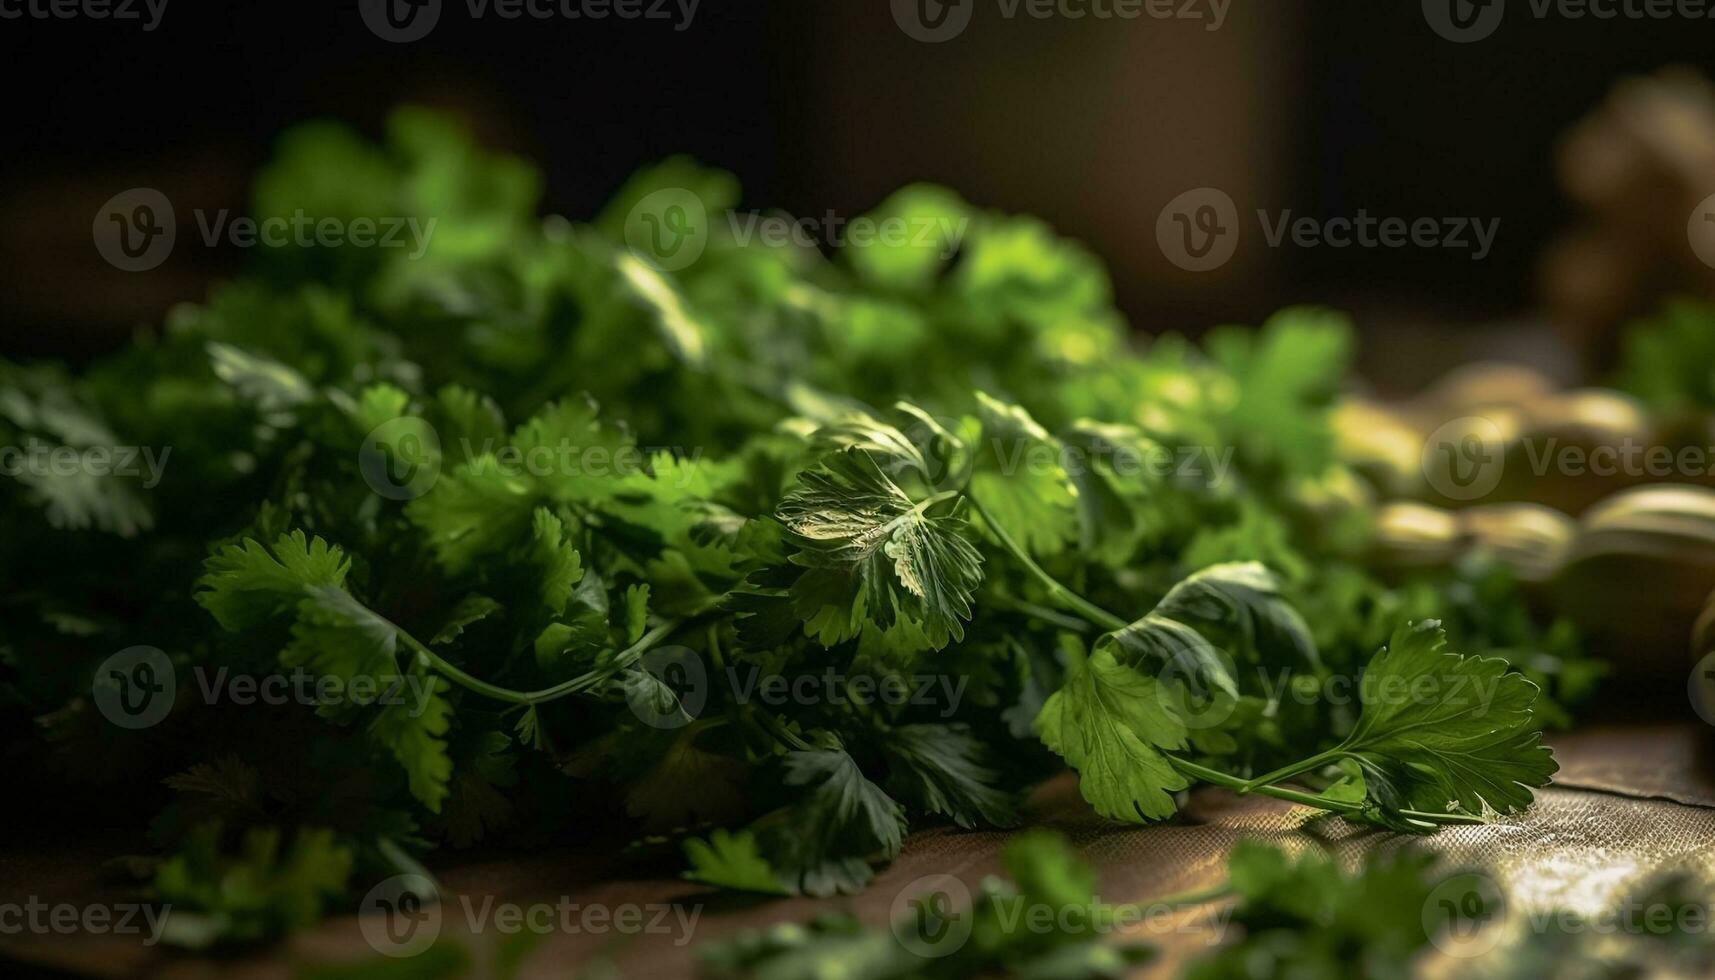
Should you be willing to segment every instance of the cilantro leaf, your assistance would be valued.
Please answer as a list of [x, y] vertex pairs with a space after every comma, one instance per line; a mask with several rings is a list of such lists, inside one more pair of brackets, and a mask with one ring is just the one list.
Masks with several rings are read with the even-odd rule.
[[826, 645], [858, 636], [867, 620], [886, 630], [902, 620], [922, 629], [929, 645], [936, 650], [964, 636], [963, 622], [972, 616], [972, 596], [981, 579], [981, 554], [965, 539], [966, 523], [941, 494], [914, 500], [864, 449], [851, 448], [830, 454], [814, 469], [799, 475], [799, 485], [784, 498], [776, 515], [799, 546], [791, 561], [807, 570], [792, 587], [793, 598], [808, 629]]
[[1085, 663], [1070, 670], [1060, 690], [1048, 699], [1034, 725], [1044, 744], [1080, 773], [1080, 791], [1102, 816], [1134, 824], [1170, 816], [1178, 809], [1171, 794], [1189, 785], [1162, 752], [1185, 747], [1187, 728], [1167, 710], [1158, 680], [1117, 661], [1114, 645], [1098, 648]]
[[1360, 762], [1371, 797], [1387, 809], [1444, 810], [1451, 802], [1467, 813], [1480, 814], [1484, 806], [1509, 814], [1530, 805], [1534, 789], [1546, 785], [1558, 767], [1549, 748], [1541, 744], [1540, 726], [1531, 712], [1539, 688], [1500, 659], [1464, 656], [1447, 651], [1445, 635], [1435, 620], [1397, 628], [1388, 646], [1372, 660], [1359, 685], [1363, 711], [1354, 729], [1335, 751]]
[[755, 835], [747, 831], [734, 833], [717, 828], [706, 841], [690, 837], [682, 845], [691, 868], [684, 874], [687, 879], [734, 890], [776, 895], [789, 894], [776, 872], [762, 856]]
[[890, 765], [889, 790], [898, 797], [927, 812], [947, 817], [963, 828], [972, 828], [980, 825], [1009, 826], [1016, 820], [1016, 801], [996, 784], [1000, 782], [1000, 772], [985, 763], [986, 749], [964, 726], [920, 724], [896, 727], [887, 732], [880, 746]]

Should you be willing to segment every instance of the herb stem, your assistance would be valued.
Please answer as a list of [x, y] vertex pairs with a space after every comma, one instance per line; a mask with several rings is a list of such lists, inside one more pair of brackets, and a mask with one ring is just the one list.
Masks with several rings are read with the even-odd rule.
[[460, 669], [429, 649], [404, 630], [394, 626], [395, 633], [432, 669], [470, 691], [498, 700], [525, 705], [535, 705], [586, 690], [634, 662], [677, 628], [682, 621], [675, 619], [662, 623], [644, 634], [637, 642], [619, 653], [608, 667], [587, 673], [548, 688], [530, 692], [524, 692], [498, 686], [482, 680]]
[[1335, 748], [1317, 754], [1300, 761], [1243, 782], [1237, 790], [1241, 795], [1254, 791], [1262, 787], [1320, 767], [1339, 757], [1342, 753]]
[[999, 542], [1033, 574], [1061, 604], [1105, 630], [1111, 631], [1123, 629], [1128, 625], [1127, 621], [1097, 606], [1068, 588], [1044, 570], [1007, 532], [975, 497], [967, 494], [967, 498]]
[[[1363, 809], [1362, 804], [1330, 799], [1316, 795], [1275, 786], [1264, 785], [1253, 787], [1249, 791], [1262, 795], [1342, 813], [1356, 812]], [[1245, 780], [1189, 761], [1169, 754], [1168, 760], [1182, 772], [1204, 782], [1241, 792], [1248, 784]]]
[[[1169, 754], [1165, 757], [1183, 773], [1208, 783], [1241, 792], [1250, 792], [1343, 814], [1355, 813], [1367, 809], [1364, 803], [1334, 800], [1321, 796], [1270, 785], [1254, 785], [1255, 780], [1247, 781]], [[1467, 825], [1480, 825], [1489, 822], [1484, 818], [1476, 815], [1399, 809], [1398, 813], [1408, 819], [1430, 825], [1454, 824]]]

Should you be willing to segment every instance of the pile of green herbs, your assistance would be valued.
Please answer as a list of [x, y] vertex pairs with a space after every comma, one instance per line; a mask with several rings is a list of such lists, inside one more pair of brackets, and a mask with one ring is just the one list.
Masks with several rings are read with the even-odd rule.
[[[148, 828], [158, 858], [152, 884], [195, 944], [263, 938], [349, 908], [367, 885], [445, 847], [578, 841], [619, 826], [665, 847], [690, 878], [731, 889], [820, 894], [858, 890], [916, 827], [1014, 825], [1027, 790], [1070, 765], [1094, 810], [1124, 824], [1168, 820], [1198, 783], [1279, 796], [1405, 833], [1519, 811], [1556, 768], [1538, 733], [1586, 683], [1590, 665], [1529, 618], [1503, 571], [1484, 564], [1386, 579], [1366, 565], [1376, 493], [1343, 458], [1329, 416], [1346, 380], [1353, 332], [1339, 314], [1292, 308], [1257, 329], [1218, 328], [1201, 341], [1133, 338], [1098, 259], [1036, 220], [981, 210], [941, 187], [908, 186], [872, 213], [939, 232], [833, 252], [738, 240], [719, 216], [741, 205], [733, 177], [678, 158], [641, 171], [590, 221], [538, 216], [539, 175], [523, 161], [479, 148], [449, 119], [411, 108], [394, 114], [379, 144], [331, 123], [291, 131], [254, 185], [253, 216], [434, 220], [426, 250], [258, 247], [246, 275], [81, 370], [0, 363], [0, 441], [14, 445], [170, 449], [161, 480], [31, 471], [0, 481], [6, 586], [1, 687], [15, 767], [91, 785]], [[122, 730], [91, 703], [105, 658], [140, 645], [171, 658], [178, 701], [159, 725]], [[625, 244], [632, 211], [661, 189], [693, 194], [710, 215], [707, 248], [687, 267], [666, 273]], [[208, 695], [208, 678], [288, 674], [418, 694], [383, 704], [296, 698], [267, 706]], [[1481, 706], [1386, 695], [1423, 677], [1488, 692]]]

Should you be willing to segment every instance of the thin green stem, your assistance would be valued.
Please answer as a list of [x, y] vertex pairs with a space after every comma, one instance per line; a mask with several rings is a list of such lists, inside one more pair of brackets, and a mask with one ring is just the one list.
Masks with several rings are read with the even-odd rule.
[[1322, 752], [1300, 761], [1246, 781], [1236, 790], [1243, 795], [1264, 786], [1278, 782], [1296, 775], [1316, 769], [1334, 760], [1343, 754], [1337, 749]]
[[1400, 810], [1401, 814], [1411, 819], [1438, 824], [1477, 825], [1486, 825], [1490, 821], [1479, 815], [1432, 812], [1412, 810]]
[[1008, 596], [997, 596], [999, 604], [1009, 607], [1030, 617], [1076, 633], [1088, 633], [1092, 625], [1086, 620], [1074, 617], [1042, 605]]
[[[1201, 781], [1236, 791], [1245, 791], [1344, 814], [1360, 812], [1368, 808], [1362, 803], [1334, 800], [1321, 796], [1270, 785], [1253, 785], [1254, 781], [1247, 781], [1169, 754], [1166, 758], [1180, 771]], [[1483, 817], [1474, 815], [1410, 810], [1399, 810], [1400, 814], [1408, 819], [1431, 826], [1448, 824], [1479, 825], [1488, 823]]]
[[1102, 629], [1111, 631], [1126, 628], [1128, 622], [1088, 601], [1068, 588], [1040, 567], [992, 516], [975, 496], [966, 495], [998, 541], [1033, 574], [1063, 606], [1087, 619]]
[[[1303, 804], [1334, 812], [1349, 813], [1364, 809], [1361, 804], [1335, 800], [1315, 795], [1274, 786], [1261, 786], [1250, 789], [1257, 794]], [[1232, 790], [1239, 791], [1248, 785], [1245, 780], [1189, 761], [1169, 754], [1168, 760], [1182, 772], [1205, 782]]]
[[631, 664], [675, 630], [682, 621], [674, 619], [661, 624], [647, 632], [635, 643], [618, 654], [610, 666], [602, 670], [590, 672], [548, 688], [527, 692], [501, 687], [475, 677], [453, 665], [398, 627], [393, 627], [397, 636], [434, 670], [468, 690], [494, 699], [525, 705], [535, 705], [584, 691], [604, 681]]

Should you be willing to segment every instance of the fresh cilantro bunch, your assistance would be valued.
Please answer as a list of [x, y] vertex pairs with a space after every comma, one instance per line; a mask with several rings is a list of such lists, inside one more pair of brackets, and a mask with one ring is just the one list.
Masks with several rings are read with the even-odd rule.
[[[478, 148], [447, 118], [404, 109], [378, 144], [324, 123], [289, 133], [254, 191], [256, 212], [435, 222], [423, 252], [262, 248], [251, 272], [76, 375], [48, 366], [0, 365], [0, 441], [76, 452], [108, 445], [171, 450], [157, 477], [45, 467], [0, 478], [8, 633], [0, 642], [0, 689], [17, 773], [46, 785], [74, 777], [155, 810], [156, 888], [209, 924], [197, 942], [241, 941], [295, 926], [439, 846], [541, 842], [604, 831], [679, 845], [696, 881], [767, 893], [855, 891], [921, 825], [1010, 826], [1029, 787], [1069, 764], [1097, 812], [1126, 823], [1169, 819], [1195, 783], [1262, 793], [1413, 833], [1518, 811], [1552, 774], [1535, 683], [1486, 653], [1503, 649], [1545, 679], [1576, 658], [1517, 617], [1473, 615], [1464, 579], [1385, 579], [1365, 564], [1373, 490], [1342, 459], [1329, 419], [1349, 359], [1350, 329], [1326, 310], [1285, 310], [1256, 331], [1222, 328], [1202, 348], [1170, 336], [1135, 350], [1100, 262], [1038, 221], [981, 210], [940, 187], [906, 187], [870, 216], [932, 226], [937, 235], [822, 254], [735, 236], [719, 213], [740, 203], [732, 176], [676, 158], [639, 173], [589, 222], [535, 216], [540, 179], [524, 162]], [[152, 726], [116, 728], [97, 704], [115, 650], [157, 648], [177, 696]], [[696, 260], [669, 270], [627, 238], [628, 223], [661, 190], [694, 197], [710, 219]], [[301, 679], [293, 698], [239, 704], [222, 685], [236, 677]], [[1336, 678], [1358, 686], [1355, 705], [1318, 696]], [[235, 868], [266, 886], [257, 894], [221, 886]], [[1446, 604], [1459, 655], [1428, 622]], [[1498, 587], [1479, 606], [1514, 602]]]

